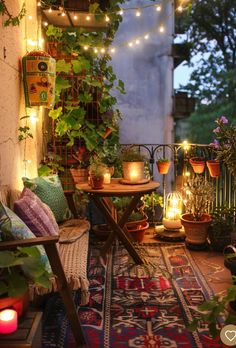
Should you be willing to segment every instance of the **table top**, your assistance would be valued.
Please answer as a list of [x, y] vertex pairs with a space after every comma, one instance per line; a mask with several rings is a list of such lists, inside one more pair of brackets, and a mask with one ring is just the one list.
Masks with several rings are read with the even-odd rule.
[[87, 183], [80, 183], [76, 185], [76, 189], [84, 191], [84, 192], [94, 194], [105, 197], [112, 196], [130, 196], [134, 195], [138, 193], [144, 194], [153, 192], [156, 189], [160, 186], [160, 183], [153, 181], [149, 181], [148, 183], [142, 184], [129, 185], [127, 184], [121, 184], [120, 181], [122, 179], [116, 178], [112, 178], [110, 184], [104, 184], [104, 188], [102, 189], [96, 190], [92, 189], [90, 185]]

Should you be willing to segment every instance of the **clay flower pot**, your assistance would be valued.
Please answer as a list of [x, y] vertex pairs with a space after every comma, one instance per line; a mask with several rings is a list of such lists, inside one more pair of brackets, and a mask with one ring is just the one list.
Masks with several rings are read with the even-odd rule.
[[103, 189], [104, 178], [103, 174], [102, 176], [96, 176], [92, 174], [91, 174], [90, 178], [92, 189], [96, 189], [95, 190], [99, 189]]
[[205, 166], [205, 160], [203, 158], [197, 157], [193, 157], [192, 159], [191, 157], [189, 161], [195, 173], [200, 174], [204, 172]]
[[139, 221], [139, 223], [138, 225], [136, 220], [136, 226], [134, 225], [128, 225], [128, 227], [126, 222], [126, 227], [129, 232], [133, 238], [134, 241], [140, 243], [143, 241], [146, 229], [149, 227], [149, 223], [146, 221]]
[[165, 162], [162, 161], [158, 161], [156, 162], [157, 168], [160, 174], [167, 174], [169, 170], [170, 166], [170, 162], [165, 161]]
[[77, 168], [79, 169], [74, 168], [70, 168], [70, 172], [74, 181], [75, 184], [79, 183], [83, 183], [88, 181], [88, 169], [82, 168]]
[[220, 164], [218, 160], [208, 160], [207, 162], [207, 166], [211, 177], [219, 177], [220, 175]]
[[191, 214], [186, 213], [181, 216], [181, 222], [184, 228], [186, 236], [185, 242], [186, 242], [191, 245], [202, 245], [206, 243], [208, 233], [208, 229], [211, 223], [212, 219], [210, 215], [205, 213], [202, 216], [201, 220], [197, 221], [194, 221]]

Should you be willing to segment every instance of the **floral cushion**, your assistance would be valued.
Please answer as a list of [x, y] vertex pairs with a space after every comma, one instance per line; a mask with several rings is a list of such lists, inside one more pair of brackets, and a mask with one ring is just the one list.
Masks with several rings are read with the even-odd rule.
[[56, 175], [45, 177], [38, 177], [33, 179], [23, 178], [24, 186], [32, 190], [43, 202], [49, 206], [53, 213], [55, 217], [57, 222], [62, 222], [72, 217], [72, 214], [70, 210], [65, 196], [63, 190], [59, 177]]
[[49, 207], [40, 200], [30, 189], [24, 188], [20, 199], [14, 203], [14, 210], [16, 213], [25, 223], [36, 236], [58, 235], [59, 229], [54, 216]]
[[[25, 223], [11, 210], [0, 202], [0, 227], [1, 237], [3, 237], [3, 231], [4, 233], [5, 238], [6, 238], [10, 240], [19, 239], [35, 238], [35, 236]], [[43, 247], [41, 246], [37, 246], [40, 252], [42, 261], [44, 263], [45, 267], [46, 270], [51, 273], [51, 269], [50, 264], [45, 251]]]

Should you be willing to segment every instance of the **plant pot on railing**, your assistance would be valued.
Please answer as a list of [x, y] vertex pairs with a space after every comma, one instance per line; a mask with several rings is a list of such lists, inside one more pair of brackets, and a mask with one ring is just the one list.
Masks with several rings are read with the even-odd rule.
[[167, 174], [169, 170], [170, 166], [170, 161], [166, 158], [161, 158], [156, 161], [157, 168], [159, 173], [162, 174]]
[[220, 175], [220, 162], [217, 160], [208, 160], [207, 162], [207, 166], [211, 177], [219, 177]]
[[205, 160], [203, 158], [199, 157], [193, 157], [192, 159], [191, 157], [189, 161], [192, 167], [194, 172], [198, 174], [202, 174], [204, 172], [205, 166]]

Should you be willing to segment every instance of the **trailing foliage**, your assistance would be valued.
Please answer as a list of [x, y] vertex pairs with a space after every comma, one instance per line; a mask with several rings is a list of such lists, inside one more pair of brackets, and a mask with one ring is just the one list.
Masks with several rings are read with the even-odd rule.
[[20, 11], [16, 16], [13, 15], [9, 12], [4, 0], [0, 0], [0, 14], [5, 17], [7, 17], [7, 18], [3, 23], [4, 27], [11, 26], [9, 25], [15, 26], [19, 25], [22, 18], [26, 15], [26, 11], [25, 2], [24, 2]]

